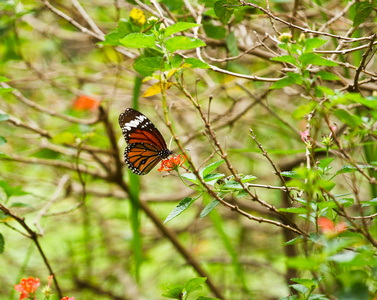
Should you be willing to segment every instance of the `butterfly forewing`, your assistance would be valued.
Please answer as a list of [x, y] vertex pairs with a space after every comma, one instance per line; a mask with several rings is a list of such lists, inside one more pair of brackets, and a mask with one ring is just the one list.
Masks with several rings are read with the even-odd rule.
[[125, 139], [128, 144], [125, 150], [124, 155], [125, 161], [132, 172], [138, 175], [145, 175], [162, 159], [167, 158], [172, 152], [166, 148], [166, 144], [161, 134], [149, 119], [141, 113], [131, 108], [127, 108], [124, 113], [120, 114], [119, 119], [119, 124], [122, 130]]

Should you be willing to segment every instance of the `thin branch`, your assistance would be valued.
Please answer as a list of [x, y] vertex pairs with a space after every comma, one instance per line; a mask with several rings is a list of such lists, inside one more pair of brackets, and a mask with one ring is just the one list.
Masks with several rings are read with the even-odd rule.
[[[220, 68], [209, 64], [202, 59], [203, 62], [209, 65], [210, 69], [216, 72], [228, 75], [239, 78], [256, 81], [271, 82], [275, 82], [280, 80], [282, 78], [266, 78], [257, 76], [249, 75], [242, 74], [233, 72], [226, 70]], [[177, 54], [184, 58], [188, 58], [189, 57], [181, 53], [177, 52]]]
[[[174, 140], [179, 148], [182, 154], [186, 156], [187, 161], [191, 167], [193, 173], [200, 182], [202, 186], [206, 189], [209, 195], [214, 198], [228, 208], [250, 219], [261, 223], [263, 222], [273, 224], [280, 227], [287, 229], [296, 233], [297, 234], [304, 234], [304, 232], [297, 228], [274, 221], [260, 217], [260, 218], [254, 216], [240, 209], [237, 205], [233, 205], [229, 203], [217, 195], [206, 183], [201, 177], [198, 170], [195, 167], [191, 159], [182, 145], [177, 135], [176, 135], [171, 123], [168, 119], [167, 112], [164, 117], [167, 119], [167, 125], [169, 129], [173, 136]], [[206, 119], [201, 108], [200, 104], [196, 103], [189, 92], [182, 86], [180, 85], [181, 90], [190, 100], [195, 107], [198, 111], [216, 146], [219, 150], [228, 167], [235, 179], [249, 195], [253, 201], [259, 202], [263, 206], [274, 212], [279, 216], [285, 219], [290, 223], [288, 217], [283, 214], [277, 210], [274, 206], [267, 203], [258, 198], [258, 196], [251, 193], [245, 185], [240, 179], [240, 178], [229, 161], [226, 153], [225, 153]], [[296, 224], [291, 224], [294, 226]]]
[[43, 259], [44, 263], [49, 271], [50, 275], [53, 275], [53, 279], [60, 299], [61, 298], [63, 297], [62, 292], [58, 283], [57, 278], [40, 244], [38, 239], [38, 235], [25, 223], [24, 218], [22, 218], [15, 214], [2, 204], [0, 202], [0, 210], [2, 210], [5, 214], [10, 216], [15, 220], [26, 230], [29, 235], [28, 238], [29, 238], [33, 241], [37, 248], [39, 253]]
[[349, 42], [353, 42], [366, 40], [370, 40], [372, 36], [360, 38], [350, 38], [346, 36], [342, 36], [328, 33], [327, 32], [317, 31], [305, 28], [299, 26], [286, 21], [276, 16], [275, 16], [269, 11], [253, 3], [245, 2], [244, 0], [240, 0], [238, 1], [242, 4], [240, 5], [224, 5], [225, 7], [244, 6], [249, 6], [259, 10], [263, 12], [269, 16], [270, 17], [288, 26], [288, 27], [297, 29], [303, 32], [304, 33], [310, 33], [318, 35], [333, 37], [334, 38], [343, 40]]
[[[104, 35], [101, 35], [88, 29], [80, 24], [72, 18], [67, 15], [53, 6], [48, 0], [41, 0], [47, 8], [60, 17], [64, 19], [80, 30], [84, 33], [89, 35], [95, 38], [100, 41], [104, 41], [105, 39]], [[134, 53], [130, 52], [123, 47], [118, 46], [114, 48], [119, 52], [128, 57], [132, 59], [134, 59], [137, 57]]]
[[89, 25], [95, 33], [99, 36], [104, 36], [104, 34], [99, 28], [89, 15], [84, 9], [81, 5], [78, 0], [71, 0], [71, 1], [74, 6], [84, 19]]
[[370, 41], [369, 46], [362, 56], [362, 59], [359, 66], [356, 71], [356, 73], [354, 79], [354, 84], [352, 88], [353, 91], [359, 91], [360, 93], [358, 83], [359, 76], [362, 70], [364, 70], [366, 66], [366, 61], [369, 54], [370, 53], [373, 51], [373, 47], [374, 41], [377, 37], [377, 36], [375, 33], [372, 40]]
[[45, 206], [40, 210], [33, 222], [36, 227], [39, 231], [39, 233], [42, 237], [44, 235], [44, 231], [39, 222], [42, 217], [47, 214], [48, 211], [57, 200], [58, 200], [61, 193], [63, 189], [66, 184], [70, 179], [69, 175], [65, 173], [61, 178], [52, 196]]
[[[76, 171], [76, 169], [73, 163], [71, 163], [63, 161], [47, 159], [44, 159], [32, 157], [25, 158], [14, 155], [9, 155], [6, 157], [1, 157], [0, 160], [16, 161], [18, 162], [30, 164], [38, 164], [55, 167], [59, 167], [67, 169], [72, 171]], [[102, 178], [103, 179], [107, 179], [107, 175], [99, 171], [97, 167], [94, 167], [94, 166], [89, 169], [82, 166], [80, 166], [80, 171], [94, 177]]]
[[[351, 7], [353, 5], [358, 1], [356, 0], [351, 0], [353, 1], [349, 1], [346, 6], [345, 6], [343, 10], [342, 10], [334, 16], [324, 24], [320, 27], [318, 31], [322, 32], [324, 29], [328, 27], [333, 23], [345, 15]], [[316, 4], [315, 2], [312, 3]]]
[[[52, 110], [53, 109], [46, 108], [27, 98], [17, 90], [13, 90], [11, 93], [19, 100], [26, 105], [36, 110], [49, 115], [63, 119], [70, 122], [81, 124], [91, 125], [96, 123], [100, 121], [100, 115], [99, 113], [97, 117], [90, 119], [86, 120], [66, 115], [60, 113]], [[7, 84], [1, 81], [0, 85], [4, 88], [10, 88], [12, 87]]]
[[34, 125], [28, 124], [23, 122], [19, 119], [0, 109], [0, 113], [3, 114], [7, 114], [9, 115], [9, 119], [6, 121], [18, 127], [26, 128], [27, 129], [35, 132], [41, 135], [42, 136], [49, 138], [52, 138], [51, 134], [49, 132]]

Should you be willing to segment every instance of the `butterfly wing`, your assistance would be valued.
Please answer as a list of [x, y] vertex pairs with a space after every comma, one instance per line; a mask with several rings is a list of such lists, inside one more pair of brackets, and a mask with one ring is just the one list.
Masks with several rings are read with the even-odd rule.
[[172, 152], [167, 147], [163, 137], [159, 131], [147, 117], [141, 113], [131, 108], [127, 108], [124, 113], [120, 114], [119, 119], [119, 124], [122, 130], [125, 139], [128, 144], [124, 153], [125, 161], [132, 172], [138, 175], [145, 175], [162, 159], [167, 158]]
[[132, 172], [138, 175], [144, 175], [148, 173], [158, 164], [161, 159], [159, 153], [153, 146], [146, 144], [135, 143], [133, 144], [129, 144], [125, 149], [124, 155], [125, 161]]
[[120, 114], [119, 119], [119, 124], [122, 130], [124, 137], [128, 144], [137, 143], [146, 143], [154, 145], [160, 149], [166, 149], [167, 147], [165, 142], [161, 134], [151, 121], [144, 115], [138, 111], [130, 108], [127, 108], [124, 113]]

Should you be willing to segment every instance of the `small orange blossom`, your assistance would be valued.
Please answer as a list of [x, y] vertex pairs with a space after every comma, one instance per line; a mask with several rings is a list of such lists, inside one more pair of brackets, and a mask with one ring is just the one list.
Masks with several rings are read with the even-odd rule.
[[185, 161], [186, 157], [183, 155], [176, 155], [178, 156], [174, 156], [168, 159], [162, 160], [161, 165], [161, 166], [158, 170], [159, 172], [166, 171], [176, 170], [177, 171], [180, 166], [182, 166]]
[[40, 284], [40, 282], [39, 278], [37, 278], [29, 277], [28, 279], [24, 278], [21, 280], [20, 284], [18, 284], [14, 286], [15, 290], [21, 293], [19, 299], [21, 300], [27, 298], [34, 299], [35, 297], [35, 293]]

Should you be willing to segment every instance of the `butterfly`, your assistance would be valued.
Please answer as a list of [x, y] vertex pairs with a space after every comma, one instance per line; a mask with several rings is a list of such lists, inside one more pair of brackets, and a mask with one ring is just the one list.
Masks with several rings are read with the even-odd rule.
[[128, 144], [124, 152], [124, 158], [130, 170], [137, 175], [145, 175], [151, 171], [162, 159], [165, 159], [173, 153], [167, 147], [164, 139], [161, 134], [151, 121], [143, 114], [138, 111], [128, 107], [123, 114], [122, 112], [119, 117], [119, 124], [122, 130], [125, 139]]

